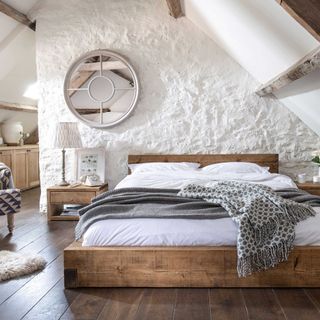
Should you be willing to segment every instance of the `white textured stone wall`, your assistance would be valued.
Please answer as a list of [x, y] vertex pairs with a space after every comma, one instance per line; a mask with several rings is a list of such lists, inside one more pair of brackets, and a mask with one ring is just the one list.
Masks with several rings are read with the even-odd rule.
[[[126, 158], [129, 153], [235, 153], [239, 152], [256, 153], [280, 153], [283, 172], [293, 173], [303, 165], [302, 161], [308, 160], [310, 151], [319, 146], [318, 137], [312, 132], [294, 115], [273, 98], [260, 98], [253, 93], [258, 84], [236, 63], [202, 32], [184, 17], [176, 20], [168, 15], [164, 0], [53, 0], [44, 2], [37, 16], [37, 54], [38, 76], [42, 95], [39, 105], [42, 192], [41, 207], [45, 208], [45, 188], [57, 182], [60, 178], [60, 153], [50, 148], [53, 138], [54, 127], [58, 121], [76, 120], [68, 110], [63, 97], [63, 81], [68, 68], [72, 62], [87, 51], [100, 48], [114, 50], [129, 58], [138, 73], [142, 88], [140, 98], [134, 113], [130, 118], [116, 127], [106, 130], [92, 129], [80, 123], [80, 129], [85, 147], [105, 146], [107, 153], [106, 165], [108, 181], [112, 187], [127, 173]], [[68, 169], [73, 164], [72, 157], [68, 156]], [[68, 179], [73, 171], [69, 169]]]

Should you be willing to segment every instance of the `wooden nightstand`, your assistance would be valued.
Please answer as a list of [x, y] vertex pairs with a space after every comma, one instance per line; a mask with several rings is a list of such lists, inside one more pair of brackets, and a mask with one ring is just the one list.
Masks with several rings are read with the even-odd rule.
[[305, 190], [311, 194], [315, 195], [319, 195], [320, 197], [320, 183], [307, 182], [305, 183], [296, 183], [299, 189]]
[[47, 200], [48, 212], [47, 217], [48, 221], [57, 220], [79, 220], [79, 216], [62, 216], [60, 215], [62, 211], [65, 204], [73, 204], [86, 205], [91, 203], [91, 199], [100, 194], [108, 190], [108, 184], [103, 184], [105, 185], [94, 187], [84, 186], [82, 185], [74, 187], [66, 186], [67, 187], [59, 186], [55, 186], [47, 188]]

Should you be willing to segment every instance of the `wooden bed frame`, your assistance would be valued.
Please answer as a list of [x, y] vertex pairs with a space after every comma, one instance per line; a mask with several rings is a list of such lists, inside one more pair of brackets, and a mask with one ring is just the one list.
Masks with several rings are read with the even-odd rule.
[[[288, 261], [280, 264], [276, 267], [267, 271], [261, 272], [245, 278], [239, 278], [236, 271], [237, 261], [236, 248], [227, 246], [214, 247], [210, 246], [204, 247], [82, 247], [81, 242], [74, 242], [64, 250], [64, 271], [66, 288], [89, 287], [320, 287], [320, 247], [312, 246], [296, 247], [291, 253]], [[187, 161], [198, 162], [203, 166], [215, 163], [234, 161], [253, 162], [263, 166], [269, 166], [271, 172], [278, 172], [278, 154], [241, 154], [233, 155], [129, 155], [128, 163], [159, 162], [178, 162]]]

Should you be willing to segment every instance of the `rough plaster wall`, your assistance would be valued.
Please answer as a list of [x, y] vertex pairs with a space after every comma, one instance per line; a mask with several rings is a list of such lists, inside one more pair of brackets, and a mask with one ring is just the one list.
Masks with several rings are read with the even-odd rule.
[[[129, 57], [140, 78], [142, 88], [140, 98], [134, 113], [130, 118], [116, 127], [106, 130], [92, 129], [80, 123], [80, 129], [85, 147], [103, 146], [107, 149], [106, 172], [107, 180], [112, 188], [127, 173], [126, 158], [129, 153], [269, 153], [280, 153], [282, 168], [282, 172], [294, 172], [301, 164], [292, 162], [308, 160], [310, 151], [319, 146], [318, 137], [313, 133], [294, 115], [273, 98], [258, 98], [253, 92], [257, 84], [246, 72], [201, 31], [185, 18], [175, 20], [168, 15], [165, 1], [159, 0], [83, 0], [71, 1], [55, 0], [45, 2], [37, 15], [37, 50], [38, 74], [42, 97], [39, 102], [40, 144], [42, 195], [40, 208], [45, 209], [45, 188], [57, 182], [60, 178], [60, 154], [49, 147], [53, 139], [55, 126], [58, 121], [76, 120], [68, 110], [63, 97], [63, 81], [68, 68], [73, 61], [87, 51], [99, 48], [111, 49]], [[71, 151], [68, 158], [68, 167], [73, 166]], [[67, 178], [71, 178], [72, 170], [68, 170]]]

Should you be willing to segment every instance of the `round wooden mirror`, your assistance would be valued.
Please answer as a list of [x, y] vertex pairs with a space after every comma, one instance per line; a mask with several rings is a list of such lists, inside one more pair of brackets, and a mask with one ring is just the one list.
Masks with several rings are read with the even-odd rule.
[[111, 51], [105, 50], [96, 50], [90, 52], [83, 56], [73, 63], [67, 73], [64, 84], [64, 94], [66, 102], [71, 112], [80, 120], [91, 127], [104, 128], [114, 126], [126, 119], [133, 110], [137, 102], [139, 91], [139, 84], [136, 73], [130, 63], [120, 55]]

